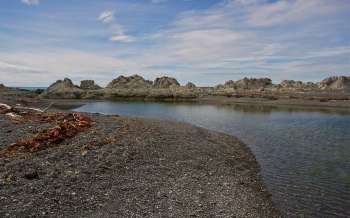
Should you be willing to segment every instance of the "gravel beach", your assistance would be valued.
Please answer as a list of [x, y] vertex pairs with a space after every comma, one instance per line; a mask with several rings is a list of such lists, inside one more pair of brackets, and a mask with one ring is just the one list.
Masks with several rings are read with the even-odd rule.
[[[95, 114], [82, 114], [92, 120], [92, 126], [72, 137], [35, 152], [20, 152], [14, 155], [0, 157], [0, 217], [280, 217], [279, 212], [274, 208], [269, 194], [265, 188], [259, 175], [259, 166], [248, 147], [234, 137], [181, 123], [166, 121]], [[54, 127], [53, 123], [32, 121], [18, 122], [6, 115], [0, 115], [0, 151], [5, 150], [10, 145], [20, 139], [28, 138], [46, 129]]]

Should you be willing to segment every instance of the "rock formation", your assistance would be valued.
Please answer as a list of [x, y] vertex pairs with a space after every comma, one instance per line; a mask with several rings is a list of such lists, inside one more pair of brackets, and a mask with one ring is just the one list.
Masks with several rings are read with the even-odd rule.
[[[343, 76], [337, 77], [330, 77], [323, 80], [317, 84], [310, 82], [305, 83], [301, 81], [285, 80], [275, 86], [269, 78], [244, 78], [237, 81], [229, 80], [223, 85], [219, 85], [215, 87], [203, 87], [197, 88], [194, 83], [189, 82], [185, 86], [181, 86], [175, 78], [167, 77], [163, 77], [157, 78], [154, 82], [146, 80], [137, 74], [129, 77], [120, 76], [109, 83], [107, 88], [102, 88], [95, 84], [94, 80], [87, 80], [81, 81], [80, 87], [74, 85], [70, 79], [59, 80], [50, 86], [40, 97], [49, 98], [70, 98], [75, 99], [79, 98], [90, 99], [103, 99], [126, 98], [159, 99], [185, 99], [196, 98], [200, 96], [216, 95], [219, 96], [237, 96], [239, 95], [252, 97], [282, 92], [283, 93], [304, 93], [309, 92], [313, 94], [319, 92], [323, 92], [337, 90], [350, 92], [350, 77]], [[0, 84], [0, 90], [7, 88]]]
[[194, 83], [190, 82], [188, 82], [185, 87], [189, 89], [193, 89], [197, 87], [196, 86]]
[[110, 89], [117, 88], [150, 88], [152, 85], [152, 81], [146, 80], [142, 77], [138, 75], [134, 75], [129, 77], [121, 76], [120, 76], [112, 81], [107, 85], [107, 88], [112, 88]]
[[176, 79], [171, 77], [169, 77], [163, 76], [165, 77], [156, 78], [156, 80], [154, 82], [153, 87], [156, 88], [166, 89], [167, 88], [180, 86], [180, 85]]
[[49, 86], [47, 90], [43, 93], [42, 93], [41, 97], [58, 98], [80, 98], [82, 93], [84, 91], [77, 86], [75, 86], [71, 80], [67, 78], [66, 77], [63, 81], [61, 80], [56, 81], [56, 82]]
[[333, 77], [329, 77], [323, 80], [319, 83], [319, 87], [322, 89], [331, 90], [350, 90], [350, 76], [335, 76]]
[[0, 85], [0, 91], [8, 90], [7, 89], [7, 87], [5, 85], [1, 84]]
[[271, 85], [272, 85], [272, 83], [271, 79], [267, 78], [261, 78], [255, 79], [257, 78], [251, 78], [249, 79], [245, 77], [245, 78], [242, 79], [235, 82], [236, 88], [239, 89], [259, 89], [267, 87]]
[[294, 89], [299, 88], [303, 88], [303, 82], [301, 81], [288, 80], [284, 80], [280, 83], [280, 87], [283, 88], [292, 88]]
[[318, 88], [316, 84], [312, 82], [309, 82], [305, 83], [301, 81], [287, 80], [283, 80], [278, 86], [277, 88], [279, 89], [286, 90], [316, 90]]
[[227, 81], [226, 81], [223, 86], [220, 87], [219, 85], [218, 88], [236, 88], [235, 81], [231, 80]]
[[241, 89], [258, 90], [272, 85], [272, 83], [271, 79], [267, 78], [257, 78], [259, 79], [253, 78], [243, 78], [243, 79], [236, 81], [231, 80], [224, 82], [226, 83], [222, 86], [225, 88], [231, 88], [241, 90]]
[[99, 85], [95, 84], [94, 80], [83, 80], [82, 82], [81, 80], [80, 87], [81, 89], [88, 90], [97, 90], [102, 88]]

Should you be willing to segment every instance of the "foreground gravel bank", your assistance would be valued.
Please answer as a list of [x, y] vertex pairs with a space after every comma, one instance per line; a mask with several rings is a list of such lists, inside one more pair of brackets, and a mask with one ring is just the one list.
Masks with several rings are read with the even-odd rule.
[[[253, 155], [245, 145], [235, 138], [224, 134], [213, 132], [186, 124], [173, 122], [115, 116], [109, 116], [94, 114], [84, 114], [92, 119], [92, 127], [54, 146], [32, 153], [22, 153], [9, 157], [0, 157], [0, 217], [145, 217], [279, 217], [279, 213], [273, 206], [269, 195], [262, 183], [259, 174], [259, 167]], [[44, 129], [51, 128], [54, 124], [30, 121], [14, 123], [9, 116], [0, 115], [0, 150], [4, 149], [10, 144], [21, 138], [28, 137]]]

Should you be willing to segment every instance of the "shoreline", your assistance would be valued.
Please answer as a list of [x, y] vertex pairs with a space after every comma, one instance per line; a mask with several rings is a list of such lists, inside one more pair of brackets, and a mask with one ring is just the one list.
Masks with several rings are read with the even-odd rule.
[[271, 100], [264, 98], [257, 98], [243, 97], [239, 98], [235, 97], [215, 96], [204, 96], [191, 99], [175, 98], [153, 99], [134, 97], [105, 98], [89, 99], [61, 99], [41, 98], [25, 95], [22, 93], [9, 95], [5, 93], [0, 93], [0, 100], [4, 102], [10, 102], [17, 101], [33, 107], [45, 108], [49, 105], [53, 103], [52, 109], [65, 111], [77, 108], [91, 102], [104, 102], [102, 101], [121, 102], [168, 103], [172, 103], [202, 105], [225, 106], [234, 106], [232, 107], [248, 106], [265, 109], [268, 111], [280, 110], [289, 111], [305, 111], [331, 113], [350, 113], [350, 100], [332, 100], [325, 102], [317, 100], [293, 99], [277, 99]]
[[54, 102], [58, 109], [62, 108], [67, 108], [71, 107], [73, 108], [82, 106], [87, 103], [108, 101], [115, 102], [134, 102], [157, 103], [172, 103], [202, 105], [225, 106], [233, 106], [246, 105], [256, 107], [261, 107], [281, 109], [287, 109], [318, 111], [348, 113], [350, 113], [350, 100], [343, 101], [339, 100], [335, 100], [330, 102], [324, 102], [305, 100], [285, 100], [281, 99], [277, 100], [271, 100], [251, 98], [238, 98], [232, 97], [210, 96], [211, 97], [206, 97], [194, 99], [165, 99], [161, 100], [138, 98], [124, 98], [102, 99], [41, 99], [49, 102]]
[[[19, 216], [23, 215], [44, 216], [80, 216], [101, 217], [138, 215], [143, 216], [161, 215], [166, 216], [210, 216], [214, 214], [225, 216], [252, 217], [281, 217], [273, 205], [270, 195], [263, 184], [260, 174], [260, 167], [250, 149], [235, 137], [183, 123], [122, 116], [82, 113], [93, 121], [92, 127], [54, 146], [32, 153], [22, 153], [13, 157], [0, 158], [0, 188], [2, 207], [0, 215]], [[51, 125], [38, 122], [21, 122], [14, 124], [9, 117], [0, 114], [0, 133], [5, 136], [0, 142], [1, 149], [20, 137], [28, 136]], [[27, 175], [35, 175], [34, 179]]]

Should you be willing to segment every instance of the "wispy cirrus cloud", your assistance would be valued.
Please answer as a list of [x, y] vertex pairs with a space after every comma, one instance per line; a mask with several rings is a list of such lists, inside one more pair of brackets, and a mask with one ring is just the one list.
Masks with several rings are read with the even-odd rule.
[[113, 11], [104, 11], [98, 16], [98, 20], [106, 24], [109, 24], [109, 28], [112, 36], [109, 39], [114, 42], [131, 42], [135, 41], [134, 37], [130, 36], [125, 33], [125, 29], [124, 26], [123, 26], [116, 21], [114, 16], [115, 12]]
[[114, 12], [112, 11], [104, 11], [98, 16], [98, 20], [102, 21], [104, 23], [109, 23], [113, 21], [114, 19]]
[[29, 5], [38, 5], [40, 3], [39, 0], [21, 0], [22, 3]]
[[[94, 79], [104, 85], [119, 73], [131, 74], [138, 73], [150, 79], [165, 74], [176, 77], [183, 83], [190, 80], [200, 85], [213, 85], [229, 79], [238, 79], [245, 76], [252, 77], [270, 77], [276, 82], [283, 79], [311, 80], [317, 81], [326, 76], [343, 74], [350, 75], [350, 31], [347, 19], [349, 15], [350, 7], [347, 0], [330, 1], [326, 0], [303, 0], [283, 1], [255, 0], [224, 0], [204, 7], [201, 1], [175, 1], [180, 7], [174, 7], [174, 1], [169, 4], [148, 4], [152, 1], [132, 3], [126, 0], [89, 2], [76, 0], [74, 4], [64, 7], [58, 15], [55, 9], [44, 14], [36, 14], [33, 10], [24, 14], [20, 10], [14, 19], [9, 11], [7, 23], [3, 13], [0, 14], [0, 40], [5, 43], [0, 43], [0, 75], [2, 82], [13, 81], [13, 75], [20, 75], [16, 82], [28, 83], [30, 77], [34, 83], [38, 78], [44, 83], [49, 84], [52, 80], [67, 76], [77, 80], [84, 77]], [[11, 23], [18, 16], [22, 18]]]
[[[176, 20], [167, 28], [157, 33], [153, 36], [159, 44], [145, 53], [155, 53], [166, 54], [156, 58], [146, 57], [140, 58], [149, 63], [156, 63], [157, 70], [161, 65], [165, 71], [168, 66], [187, 66], [180, 69], [183, 73], [196, 75], [200, 78], [200, 72], [211, 72], [214, 76], [216, 71], [225, 72], [239, 72], [233, 79], [245, 76], [268, 76], [278, 81], [286, 78], [297, 79], [319, 80], [326, 75], [343, 74], [350, 74], [350, 57], [349, 28], [343, 28], [347, 25], [343, 18], [349, 15], [350, 5], [345, 1], [338, 1], [336, 5], [326, 0], [294, 1], [282, 1], [270, 2], [262, 0], [241, 0], [237, 1], [228, 1], [206, 10], [184, 12], [178, 15]], [[327, 22], [323, 21], [327, 17]]]

